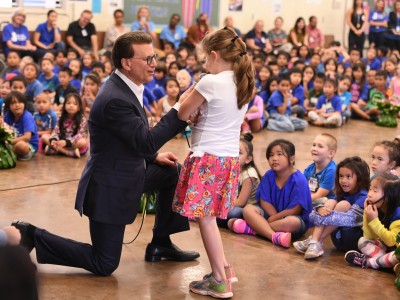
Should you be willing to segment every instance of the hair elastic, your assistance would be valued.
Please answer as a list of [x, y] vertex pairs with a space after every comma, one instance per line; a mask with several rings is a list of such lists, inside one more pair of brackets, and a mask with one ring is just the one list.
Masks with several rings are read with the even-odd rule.
[[238, 40], [239, 36], [234, 36], [236, 37], [232, 38], [231, 42], [234, 43], [236, 40], [237, 38]]
[[248, 52], [244, 51], [240, 53], [239, 56], [242, 56], [248, 54], [246, 53]]

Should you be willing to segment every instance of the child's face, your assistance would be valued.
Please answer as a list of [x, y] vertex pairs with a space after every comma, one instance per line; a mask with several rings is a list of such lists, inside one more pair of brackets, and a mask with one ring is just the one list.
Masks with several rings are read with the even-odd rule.
[[172, 62], [176, 61], [176, 59], [175, 55], [171, 54], [170, 54], [166, 56], [166, 65], [169, 66]]
[[37, 75], [36, 69], [35, 67], [31, 65], [26, 65], [23, 71], [23, 74], [26, 80], [28, 81], [36, 79]]
[[326, 65], [325, 67], [326, 71], [332, 72], [336, 72], [336, 66], [335, 64], [331, 59]]
[[59, 72], [59, 80], [61, 85], [65, 87], [66, 86], [68, 85], [70, 81], [70, 77], [68, 73], [66, 72], [61, 72], [63, 71]]
[[105, 73], [106, 75], [110, 75], [112, 72], [112, 66], [110, 62], [106, 62], [105, 64], [104, 62], [105, 68]]
[[370, 165], [370, 169], [373, 174], [380, 174], [385, 173], [389, 171], [394, 168], [395, 164], [395, 162], [390, 160], [388, 151], [385, 147], [381, 145], [376, 145], [373, 149], [371, 156]]
[[11, 67], [18, 67], [20, 63], [21, 59], [20, 58], [16, 53], [13, 52], [9, 53], [9, 54], [7, 58], [7, 64]]
[[287, 170], [290, 166], [288, 157], [284, 150], [283, 150], [281, 146], [278, 145], [273, 147], [269, 155], [268, 160], [270, 166], [273, 171], [278, 172]]
[[73, 76], [77, 76], [80, 70], [80, 63], [78, 61], [74, 60], [70, 62], [69, 67], [71, 69], [72, 73]]
[[26, 90], [26, 88], [23, 82], [21, 81], [15, 81], [12, 83], [11, 90], [12, 91], [16, 91], [22, 93], [20, 94], [25, 94]]
[[89, 78], [86, 78], [84, 84], [84, 88], [89, 91], [93, 94], [96, 95], [99, 89], [99, 87], [94, 81]]
[[67, 61], [67, 57], [66, 57], [61, 53], [59, 53], [56, 57], [56, 63], [61, 67], [65, 66]]
[[176, 78], [179, 84], [181, 90], [186, 90], [189, 86], [191, 82], [191, 79], [189, 75], [185, 72], [178, 72], [176, 76]]
[[280, 71], [279, 72], [279, 67], [276, 65], [271, 65], [270, 67], [273, 75], [276, 76], [278, 76]]
[[178, 66], [174, 65], [173, 65], [169, 68], [169, 72], [170, 76], [175, 77], [179, 70]]
[[263, 69], [262, 67], [259, 73], [259, 77], [260, 81], [263, 81], [264, 82], [268, 80], [271, 75], [268, 69], [264, 67]]
[[9, 94], [11, 90], [10, 87], [10, 82], [8, 81], [3, 82], [0, 86], [0, 98], [4, 98], [3, 99]]
[[165, 75], [163, 71], [158, 71], [157, 69], [154, 73], [154, 77], [158, 80], [160, 80], [164, 78], [165, 76]]
[[345, 167], [341, 167], [339, 170], [339, 184], [344, 193], [347, 193], [352, 194], [356, 192], [357, 184], [357, 177], [352, 170]]
[[41, 64], [41, 71], [44, 73], [49, 73], [53, 71], [53, 64], [48, 60], [43, 60]]
[[240, 142], [239, 147], [239, 160], [240, 166], [241, 168], [246, 165], [252, 161], [252, 157], [248, 155], [248, 152], [246, 146], [244, 142]]
[[277, 62], [278, 66], [282, 68], [287, 66], [288, 65], [288, 61], [285, 55], [279, 55], [277, 59]]
[[349, 57], [350, 55], [350, 61], [353, 63], [357, 62], [360, 58], [360, 53], [358, 51], [354, 50], [352, 52], [351, 50]]
[[92, 58], [89, 54], [85, 54], [83, 57], [82, 61], [84, 66], [87, 67], [91, 67], [92, 63], [93, 63], [93, 59]]
[[345, 73], [343, 74], [350, 76], [351, 77], [353, 73], [352, 68], [351, 67], [347, 67], [345, 70]]
[[105, 75], [105, 73], [104, 73], [102, 68], [100, 67], [96, 67], [95, 69], [94, 67], [92, 71], [96, 72], [99, 76], [102, 80], [103, 79]]
[[378, 186], [378, 181], [373, 179], [371, 182], [367, 197], [367, 201], [369, 205], [376, 205], [377, 208], [380, 208], [382, 206], [383, 202], [384, 192], [381, 186], [379, 184]]
[[181, 59], [186, 61], [186, 59], [189, 53], [188, 52], [184, 47], [183, 49], [181, 49], [178, 53], [178, 54], [181, 58]]
[[178, 96], [179, 92], [179, 86], [175, 83], [177, 82], [172, 81], [168, 81], [168, 83], [166, 85], [166, 89], [167, 95], [171, 97], [172, 98], [176, 98]]
[[374, 70], [370, 70], [367, 74], [367, 81], [370, 85], [371, 86], [375, 85], [375, 79], [376, 71]]
[[308, 83], [314, 76], [314, 72], [313, 69], [308, 67], [308, 68], [305, 69], [303, 73], [303, 78], [307, 80]]
[[281, 81], [278, 85], [278, 90], [283, 94], [287, 94], [285, 93], [289, 92], [290, 88], [291, 88], [290, 83], [288, 80], [281, 80]]
[[307, 57], [308, 53], [308, 49], [305, 47], [301, 47], [299, 50], [299, 56], [303, 58]]
[[385, 68], [386, 72], [389, 72], [387, 73], [392, 74], [394, 71], [396, 67], [391, 61], [386, 61], [386, 65]]
[[167, 44], [165, 44], [164, 49], [164, 53], [169, 54], [169, 53], [173, 53], [174, 51], [174, 50], [171, 45]]
[[23, 115], [25, 108], [25, 104], [14, 97], [11, 101], [10, 106], [10, 110], [16, 118], [17, 118]]
[[277, 90], [278, 88], [278, 82], [275, 80], [271, 82], [269, 89], [270, 94], [271, 94]]
[[53, 53], [51, 52], [46, 52], [43, 57], [44, 58], [52, 60], [50, 61], [55, 61], [55, 57]]
[[372, 59], [376, 58], [376, 50], [371, 48], [372, 49], [368, 49], [367, 54], [368, 61], [369, 60], [374, 60]]
[[359, 81], [361, 80], [363, 76], [363, 72], [361, 68], [357, 68], [357, 69], [353, 71], [353, 75], [355, 80]]
[[342, 92], [348, 91], [350, 87], [351, 83], [350, 80], [346, 79], [344, 79], [339, 81], [339, 90]]
[[323, 90], [323, 83], [324, 83], [322, 78], [315, 78], [314, 83], [314, 87], [315, 91], [320, 92]]
[[196, 66], [197, 64], [196, 58], [192, 55], [190, 56], [188, 56], [186, 60], [186, 63], [187, 67], [191, 68]]
[[314, 140], [311, 148], [311, 152], [312, 160], [316, 163], [322, 163], [330, 161], [334, 157], [335, 153], [335, 151], [330, 149], [329, 146], [329, 140], [326, 136], [320, 135], [318, 135]]
[[294, 73], [290, 75], [290, 80], [293, 87], [295, 87], [299, 85], [302, 79], [302, 75], [299, 73]]
[[79, 106], [76, 99], [73, 97], [69, 97], [66, 103], [65, 104], [65, 109], [69, 116], [72, 116], [76, 114], [79, 110]]
[[310, 65], [314, 68], [315, 68], [320, 64], [321, 60], [320, 56], [318, 55], [313, 55], [310, 60]]
[[257, 71], [255, 72], [259, 72], [263, 64], [263, 62], [261, 58], [256, 58], [252, 60], [254, 68]]
[[344, 66], [341, 64], [340, 63], [337, 67], [337, 72], [340, 76], [341, 75], [344, 73]]
[[35, 106], [38, 111], [42, 114], [43, 114], [49, 111], [51, 107], [51, 102], [48, 96], [42, 95], [41, 94], [37, 96], [35, 100]]
[[384, 88], [386, 83], [386, 81], [384, 77], [385, 76], [375, 76], [375, 86], [378, 88]]
[[330, 82], [326, 82], [323, 87], [324, 94], [328, 97], [329, 97], [333, 96], [336, 90], [335, 86]]
[[69, 51], [67, 54], [67, 60], [70, 61], [73, 59], [76, 59], [77, 57], [76, 53], [72, 51]]

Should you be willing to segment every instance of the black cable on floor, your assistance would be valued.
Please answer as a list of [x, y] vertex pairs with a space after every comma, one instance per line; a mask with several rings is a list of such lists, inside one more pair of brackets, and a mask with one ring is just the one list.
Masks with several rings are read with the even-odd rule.
[[34, 185], [20, 187], [14, 188], [5, 189], [1, 189], [0, 192], [7, 191], [19, 190], [29, 188], [44, 186], [46, 186], [60, 184], [72, 182], [78, 181], [81, 179], [77, 178], [79, 179], [74, 179], [62, 181], [49, 183], [46, 183]]

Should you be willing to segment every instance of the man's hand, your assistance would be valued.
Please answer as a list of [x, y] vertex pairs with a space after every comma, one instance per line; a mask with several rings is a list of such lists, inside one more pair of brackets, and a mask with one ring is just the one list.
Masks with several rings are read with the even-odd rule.
[[172, 166], [170, 167], [176, 166], [178, 159], [172, 152], [165, 152], [163, 153], [159, 153], [156, 158], [154, 162], [159, 165], [163, 165]]

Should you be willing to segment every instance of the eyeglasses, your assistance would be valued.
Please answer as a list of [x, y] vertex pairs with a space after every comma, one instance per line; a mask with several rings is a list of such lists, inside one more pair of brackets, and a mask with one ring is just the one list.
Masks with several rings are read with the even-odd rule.
[[158, 56], [159, 55], [155, 54], [154, 55], [146, 57], [147, 58], [138, 58], [132, 57], [132, 59], [139, 59], [145, 61], [147, 61], [145, 62], [149, 65], [152, 65], [150, 64], [154, 61], [152, 60], [157, 60]]

